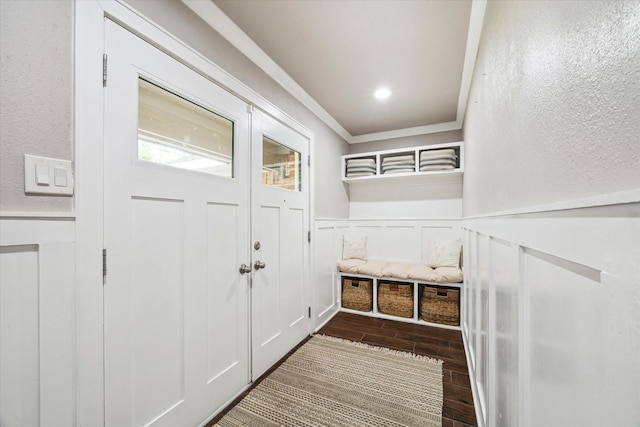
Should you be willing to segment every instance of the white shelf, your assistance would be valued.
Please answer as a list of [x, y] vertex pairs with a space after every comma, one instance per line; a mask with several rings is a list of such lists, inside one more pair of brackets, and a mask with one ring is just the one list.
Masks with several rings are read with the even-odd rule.
[[[341, 161], [342, 181], [349, 184], [359, 184], [389, 182], [422, 182], [426, 181], [441, 182], [456, 182], [461, 183], [464, 170], [464, 157], [463, 142], [448, 143], [399, 149], [387, 150], [346, 155], [342, 156]], [[439, 150], [440, 149], [454, 149], [456, 154], [456, 167], [453, 169], [448, 169], [429, 171], [420, 171], [420, 153], [427, 151]], [[399, 155], [412, 155], [414, 160], [414, 171], [395, 174], [386, 174], [382, 173], [382, 165], [384, 158]], [[351, 159], [374, 159], [376, 167], [376, 175], [357, 177], [347, 177], [347, 160]]]

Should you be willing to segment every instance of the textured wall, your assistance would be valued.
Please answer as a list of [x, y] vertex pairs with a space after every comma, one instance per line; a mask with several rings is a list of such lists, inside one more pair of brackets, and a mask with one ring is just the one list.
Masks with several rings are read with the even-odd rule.
[[348, 218], [348, 193], [341, 181], [340, 166], [340, 155], [347, 154], [348, 144], [260, 69], [215, 31], [178, 0], [155, 2], [144, 0], [125, 0], [127, 4], [136, 9], [251, 88], [309, 129], [315, 134], [315, 158], [313, 166], [315, 167], [315, 217], [334, 218]]
[[24, 154], [28, 154], [72, 160], [73, 86], [73, 2], [69, 0], [51, 1], [0, 1], [0, 211], [71, 211], [73, 207], [72, 197], [38, 196], [25, 196], [24, 191]]
[[463, 212], [465, 217], [632, 189], [640, 186], [640, 1], [489, 1], [465, 121], [464, 132], [466, 162], [465, 167]]

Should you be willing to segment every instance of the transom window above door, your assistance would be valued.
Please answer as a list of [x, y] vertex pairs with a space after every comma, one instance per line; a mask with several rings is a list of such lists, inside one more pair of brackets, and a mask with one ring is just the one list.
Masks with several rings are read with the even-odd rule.
[[262, 183], [266, 185], [273, 186], [290, 190], [301, 191], [301, 157], [300, 153], [275, 141], [263, 135], [263, 156]]
[[233, 178], [234, 122], [208, 110], [184, 98], [139, 77], [138, 120], [138, 159], [145, 161], [231, 178]]

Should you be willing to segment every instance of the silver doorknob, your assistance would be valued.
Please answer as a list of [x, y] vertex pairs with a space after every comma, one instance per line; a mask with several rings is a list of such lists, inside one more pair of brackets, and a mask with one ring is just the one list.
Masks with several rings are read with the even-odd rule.
[[248, 266], [244, 263], [240, 265], [239, 271], [241, 274], [250, 273], [252, 270], [251, 266]]
[[254, 266], [254, 267], [256, 270], [263, 269], [267, 266], [266, 265], [264, 262], [259, 261], [255, 261]]

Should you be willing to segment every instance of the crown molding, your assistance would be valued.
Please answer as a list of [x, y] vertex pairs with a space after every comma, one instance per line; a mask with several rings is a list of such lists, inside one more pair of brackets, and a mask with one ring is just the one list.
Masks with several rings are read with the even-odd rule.
[[225, 14], [211, 1], [191, 0], [182, 0], [182, 2], [255, 64], [287, 91], [310, 110], [346, 141], [351, 140], [351, 134], [345, 129], [276, 63]]
[[352, 135], [274, 61], [225, 14], [212, 1], [190, 0], [181, 0], [184, 4], [274, 80], [284, 89], [300, 102], [349, 144], [361, 143], [461, 129], [464, 118], [482, 27], [486, 5], [486, 0], [472, 0], [469, 28], [456, 116], [455, 121], [360, 135]]
[[442, 132], [461, 129], [461, 122], [457, 121], [453, 121], [451, 122], [447, 122], [421, 126], [373, 133], [352, 136], [350, 144], [355, 144], [375, 141], [405, 137]]
[[468, 101], [468, 96], [470, 91], [480, 40], [483, 25], [486, 6], [486, 0], [473, 0], [471, 8], [469, 27], [461, 83], [458, 101], [458, 105], [456, 118], [456, 122], [459, 122], [461, 127], [463, 123]]

